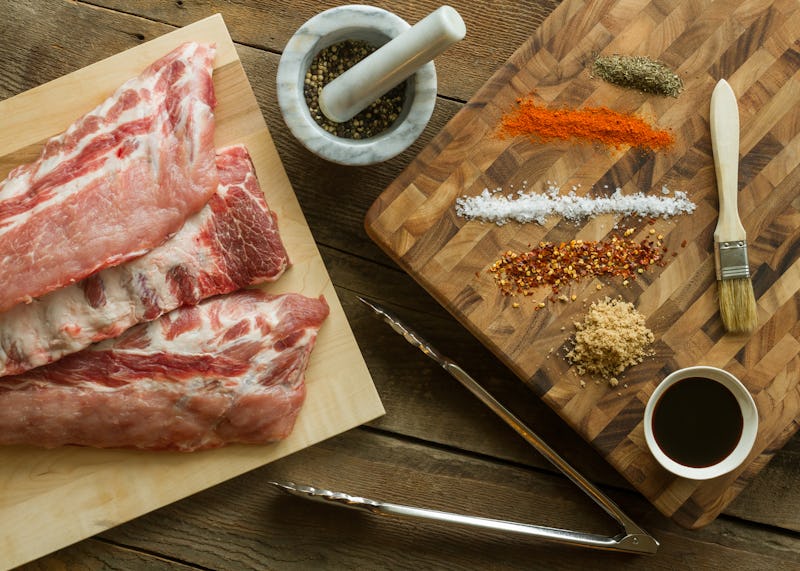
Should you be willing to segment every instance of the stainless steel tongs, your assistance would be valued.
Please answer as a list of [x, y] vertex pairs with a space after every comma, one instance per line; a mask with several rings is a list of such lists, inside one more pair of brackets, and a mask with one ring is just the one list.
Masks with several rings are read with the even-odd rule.
[[429, 509], [413, 507], [378, 501], [289, 482], [269, 482], [285, 491], [302, 497], [375, 513], [433, 520], [494, 530], [526, 534], [546, 540], [592, 548], [643, 554], [654, 554], [659, 546], [658, 541], [633, 522], [618, 506], [562, 458], [536, 434], [501, 404], [457, 364], [440, 353], [421, 337], [386, 310], [366, 300], [359, 298], [411, 344], [438, 363], [476, 396], [621, 525], [622, 532], [612, 537], [569, 530], [452, 513]]

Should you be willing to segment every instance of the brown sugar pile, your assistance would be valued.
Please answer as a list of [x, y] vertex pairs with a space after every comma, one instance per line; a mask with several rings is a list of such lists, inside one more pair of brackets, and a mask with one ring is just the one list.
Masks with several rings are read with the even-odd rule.
[[574, 364], [579, 375], [587, 374], [596, 375], [608, 380], [612, 387], [618, 383], [616, 377], [628, 367], [642, 362], [644, 358], [652, 353], [647, 348], [654, 342], [654, 334], [646, 327], [644, 318], [631, 303], [625, 302], [620, 298], [611, 300], [607, 297], [592, 304], [582, 323], [574, 323], [577, 330], [573, 340], [573, 348], [565, 357]]

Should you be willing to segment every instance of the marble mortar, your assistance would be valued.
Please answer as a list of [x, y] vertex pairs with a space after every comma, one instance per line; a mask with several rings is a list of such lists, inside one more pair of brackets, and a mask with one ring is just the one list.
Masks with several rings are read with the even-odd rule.
[[325, 159], [342, 165], [367, 165], [385, 161], [404, 151], [420, 136], [431, 116], [436, 102], [437, 82], [434, 62], [428, 62], [407, 79], [405, 103], [400, 115], [391, 127], [376, 136], [360, 140], [338, 137], [329, 133], [319, 126], [310, 115], [303, 91], [305, 76], [312, 60], [320, 50], [345, 40], [362, 40], [379, 47], [410, 28], [409, 24], [397, 15], [379, 8], [365, 5], [346, 5], [327, 10], [313, 17], [300, 27], [286, 45], [278, 67], [277, 80], [277, 92], [279, 104], [284, 120], [292, 133], [307, 149]]

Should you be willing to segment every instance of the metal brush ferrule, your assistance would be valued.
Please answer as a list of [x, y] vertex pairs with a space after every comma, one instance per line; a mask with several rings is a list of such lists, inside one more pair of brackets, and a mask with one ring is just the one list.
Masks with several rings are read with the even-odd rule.
[[716, 276], [717, 280], [726, 280], [743, 278], [748, 279], [750, 275], [746, 241], [741, 240], [735, 241], [721, 242], [715, 243]]

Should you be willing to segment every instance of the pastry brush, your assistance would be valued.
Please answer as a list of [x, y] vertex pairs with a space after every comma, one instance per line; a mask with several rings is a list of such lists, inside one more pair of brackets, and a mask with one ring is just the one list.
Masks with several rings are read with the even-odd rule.
[[739, 114], [735, 95], [729, 84], [723, 79], [716, 84], [711, 97], [710, 116], [710, 129], [719, 198], [719, 218], [714, 234], [716, 277], [718, 282], [720, 314], [726, 330], [733, 333], [745, 333], [751, 331], [757, 324], [756, 304], [750, 274], [747, 251], [746, 232], [739, 217], [738, 204]]

